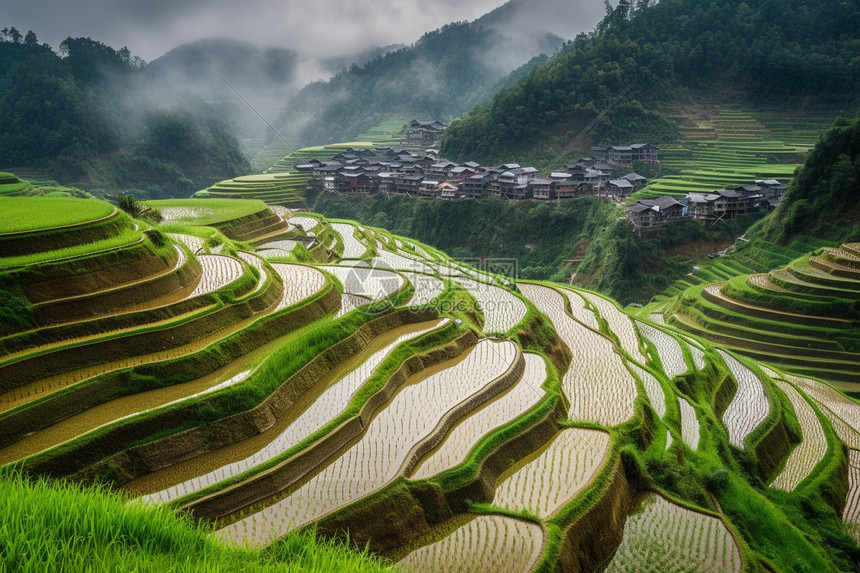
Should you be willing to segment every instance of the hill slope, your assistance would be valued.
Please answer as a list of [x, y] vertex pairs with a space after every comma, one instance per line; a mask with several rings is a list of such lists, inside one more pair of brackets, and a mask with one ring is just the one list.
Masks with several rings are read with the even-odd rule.
[[[349, 536], [359, 547], [421, 570], [626, 570], [663, 571], [668, 560], [685, 570], [847, 570], [858, 560], [860, 404], [816, 378], [792, 376], [658, 324], [631, 318], [607, 297], [563, 285], [516, 280], [451, 259], [441, 251], [381, 229], [247, 201], [202, 199], [151, 202], [167, 220], [158, 227], [125, 216], [103, 202], [48, 198], [0, 198], [17, 215], [1, 235], [0, 280], [21, 313], [31, 312], [0, 337], [0, 464], [27, 474], [110, 484], [146, 504], [167, 504], [215, 527], [213, 537], [113, 499], [81, 498], [37, 484], [34, 491], [4, 480], [0, 557], [55, 568], [81, 553], [112, 568], [120, 551], [135, 564], [169, 569], [212, 564], [226, 568], [290, 565], [301, 552], [306, 566], [328, 551], [292, 534], [307, 527], [323, 538]], [[266, 552], [228, 550], [211, 538], [269, 548]], [[83, 519], [70, 505], [84, 504]]]
[[792, 0], [777, 4], [763, 0], [748, 2], [733, 0], [638, 2], [622, 0], [589, 35], [580, 35], [558, 55], [453, 124], [442, 141], [442, 154], [455, 159], [465, 157], [482, 162], [492, 162], [541, 146], [553, 145], [552, 137], [559, 137], [558, 150], [624, 93], [624, 97], [589, 132], [594, 142], [645, 140], [658, 143], [674, 138], [675, 122], [654, 111], [655, 103], [681, 95], [689, 88], [700, 88], [717, 95], [727, 90], [754, 102], [777, 101], [786, 108], [825, 104], [857, 108], [860, 89], [860, 68], [853, 56], [860, 16], [855, 4]]
[[69, 182], [77, 182], [118, 190], [129, 188], [147, 189], [154, 194], [187, 194], [212, 182], [246, 172], [249, 167], [241, 153], [231, 127], [213, 107], [192, 96], [175, 94], [170, 86], [152, 81], [143, 71], [143, 62], [131, 56], [127, 49], [116, 50], [90, 38], [67, 38], [57, 54], [46, 44], [0, 41], [0, 113], [5, 119], [0, 138], [4, 168], [33, 167]]

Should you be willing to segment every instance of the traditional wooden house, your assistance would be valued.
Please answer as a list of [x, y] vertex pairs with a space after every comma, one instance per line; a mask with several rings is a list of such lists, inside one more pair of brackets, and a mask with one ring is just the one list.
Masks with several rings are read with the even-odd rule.
[[750, 213], [756, 200], [760, 199], [759, 195], [746, 193], [742, 191], [722, 189], [711, 193], [689, 193], [686, 198], [689, 203], [690, 212], [692, 216], [700, 218], [733, 219]]
[[612, 195], [625, 196], [633, 192], [634, 188], [633, 184], [625, 178], [608, 181], [606, 188]]
[[426, 179], [421, 181], [419, 185], [418, 192], [419, 196], [426, 197], [435, 197], [437, 192], [437, 188], [441, 182], [434, 180], [430, 180]]
[[396, 192], [395, 177], [394, 173], [386, 172], [380, 172], [377, 176], [378, 186], [378, 190], [382, 193], [392, 193]]
[[452, 170], [458, 167], [458, 164], [448, 161], [441, 161], [430, 165], [425, 169], [425, 174], [432, 178], [444, 179], [448, 178]]
[[532, 180], [530, 184], [532, 197], [537, 200], [550, 200], [555, 199], [555, 196], [553, 188], [553, 181], [550, 179], [537, 178]]
[[687, 200], [690, 213], [691, 216], [697, 218], [710, 218], [714, 217], [715, 204], [719, 196], [714, 193], [690, 193], [684, 198]]
[[631, 156], [631, 161], [655, 162], [659, 161], [659, 147], [649, 143], [635, 143], [630, 146], [632, 151]]
[[649, 227], [657, 224], [679, 219], [684, 218], [687, 214], [687, 209], [684, 205], [673, 198], [668, 196], [662, 196], [655, 199], [646, 199], [640, 200], [634, 205], [628, 208], [628, 216], [633, 224], [638, 228]]
[[637, 228], [647, 228], [655, 225], [658, 221], [659, 211], [654, 207], [637, 202], [636, 204], [628, 208], [628, 217], [632, 224]]
[[777, 180], [771, 179], [766, 180], [755, 180], [755, 184], [761, 188], [761, 193], [764, 199], [771, 200], [779, 199], [784, 195], [787, 190], [787, 186]]
[[632, 164], [633, 159], [633, 150], [631, 146], [610, 146], [607, 151], [607, 155], [606, 160], [610, 162], [625, 164], [627, 165]]
[[720, 197], [714, 202], [714, 215], [718, 218], [732, 219], [749, 214], [752, 209], [753, 202], [757, 197], [742, 191], [725, 189], [714, 192]]
[[454, 200], [458, 198], [460, 193], [460, 186], [457, 182], [447, 181], [440, 184], [437, 188], [437, 197], [444, 200]]
[[[333, 176], [326, 177], [326, 188], [333, 185], [335, 192], [342, 193], [368, 193], [372, 191], [375, 185], [375, 178], [372, 176], [360, 170], [345, 170]], [[333, 178], [333, 182], [328, 181]]]
[[489, 183], [492, 181], [492, 176], [488, 174], [476, 174], [465, 179], [462, 185], [462, 191], [465, 196], [472, 197], [478, 197], [482, 196]]
[[451, 169], [448, 175], [450, 179], [462, 180], [470, 177], [476, 174], [476, 172], [474, 169], [464, 166], [458, 166]]
[[633, 184], [634, 190], [638, 190], [644, 188], [647, 184], [647, 179], [639, 174], [633, 173], [629, 173], [622, 178], [629, 181]]
[[407, 175], [401, 174], [395, 177], [395, 189], [397, 193], [416, 195], [418, 194], [419, 187], [424, 178], [423, 176]]

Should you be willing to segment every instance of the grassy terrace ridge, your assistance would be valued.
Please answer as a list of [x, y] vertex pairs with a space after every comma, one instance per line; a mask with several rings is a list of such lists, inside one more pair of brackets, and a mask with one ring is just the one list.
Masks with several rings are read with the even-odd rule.
[[243, 176], [228, 180], [222, 181], [204, 190], [195, 193], [194, 197], [212, 199], [225, 198], [240, 199], [245, 198], [262, 200], [269, 204], [278, 204], [290, 207], [304, 207], [304, 195], [312, 174], [302, 172], [290, 171], [289, 172], [269, 173]]
[[29, 181], [21, 179], [12, 173], [0, 172], [0, 197], [7, 196], [14, 196], [29, 189], [32, 185]]
[[297, 534], [284, 541], [276, 551], [248, 550], [229, 546], [212, 538], [208, 529], [167, 508], [135, 505], [105, 488], [82, 489], [72, 484], [42, 480], [31, 482], [17, 475], [0, 475], [0, 570], [30, 572], [72, 570], [113, 571], [186, 571], [311, 572], [320, 573], [388, 571], [389, 567], [373, 556], [356, 552], [344, 545], [318, 540], [311, 534]]
[[180, 224], [192, 224], [196, 226], [209, 226], [220, 223], [225, 223], [255, 214], [267, 209], [266, 204], [260, 200], [250, 199], [178, 199], [147, 201], [143, 203], [163, 212], [165, 222]]
[[[63, 197], [0, 197], [0, 212], [4, 213], [0, 221], [0, 235], [5, 234], [45, 230], [60, 227], [83, 224], [96, 221], [109, 216], [116, 210], [114, 206], [106, 202]], [[34, 211], [35, 206], [39, 211]]]
[[[860, 380], [856, 373], [860, 365], [858, 338], [860, 314], [860, 272], [852, 280], [850, 269], [860, 270], [860, 265], [849, 246], [816, 252], [816, 255], [798, 258], [784, 269], [773, 270], [769, 274], [739, 275], [717, 285], [700, 285], [691, 287], [683, 293], [677, 302], [663, 309], [663, 314], [672, 325], [758, 359], [779, 364], [787, 370], [805, 374], [811, 372], [853, 390]], [[819, 256], [826, 257], [849, 276], [838, 276], [810, 267], [809, 262]], [[801, 281], [797, 276], [813, 278], [816, 282]], [[838, 283], [841, 288], [832, 288], [832, 283]]]

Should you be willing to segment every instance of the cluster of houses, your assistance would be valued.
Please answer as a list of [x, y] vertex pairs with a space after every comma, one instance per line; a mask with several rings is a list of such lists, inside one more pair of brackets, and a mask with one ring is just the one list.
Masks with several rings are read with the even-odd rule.
[[[591, 194], [608, 194], [623, 197], [647, 185], [647, 179], [633, 172], [619, 178], [613, 178], [613, 171], [618, 171], [619, 163], [600, 160], [594, 157], [586, 157], [544, 177], [539, 177], [538, 169], [513, 163], [487, 167], [474, 162], [456, 163], [440, 158], [437, 150], [431, 148], [420, 154], [405, 150], [396, 150], [389, 148], [349, 149], [333, 157], [328, 161], [314, 160], [295, 168], [300, 171], [312, 172], [315, 179], [322, 181], [324, 190], [339, 193], [368, 193], [377, 192], [405, 194], [411, 196], [451, 200], [492, 196], [510, 199], [556, 200], [573, 198]], [[656, 159], [658, 148], [649, 144], [637, 144], [640, 152]]]
[[408, 145], [422, 147], [435, 145], [438, 140], [447, 128], [447, 125], [438, 121], [423, 123], [417, 120], [412, 120], [405, 134], [406, 142]]
[[627, 209], [630, 222], [638, 229], [654, 227], [667, 222], [686, 218], [707, 219], [715, 221], [743, 216], [762, 209], [773, 210], [779, 203], [787, 189], [786, 185], [776, 180], [756, 180], [754, 184], [745, 184], [732, 189], [722, 189], [707, 193], [690, 193], [680, 201], [668, 196], [664, 196], [654, 199], [641, 199]]

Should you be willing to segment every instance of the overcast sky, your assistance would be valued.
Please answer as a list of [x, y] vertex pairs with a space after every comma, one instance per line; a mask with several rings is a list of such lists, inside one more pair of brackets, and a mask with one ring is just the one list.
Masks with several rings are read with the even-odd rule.
[[[259, 44], [288, 47], [322, 56], [343, 55], [371, 46], [413, 42], [425, 32], [453, 21], [473, 20], [503, 4], [505, 0], [1, 0], [0, 27], [13, 26], [24, 32], [33, 29], [41, 42], [47, 42], [55, 47], [68, 36], [88, 36], [117, 48], [127, 45], [133, 54], [150, 61], [181, 44], [205, 37], [226, 36]], [[602, 0], [548, 0], [566, 11], [581, 11], [587, 6], [588, 16], [580, 30], [591, 29], [604, 10]]]

